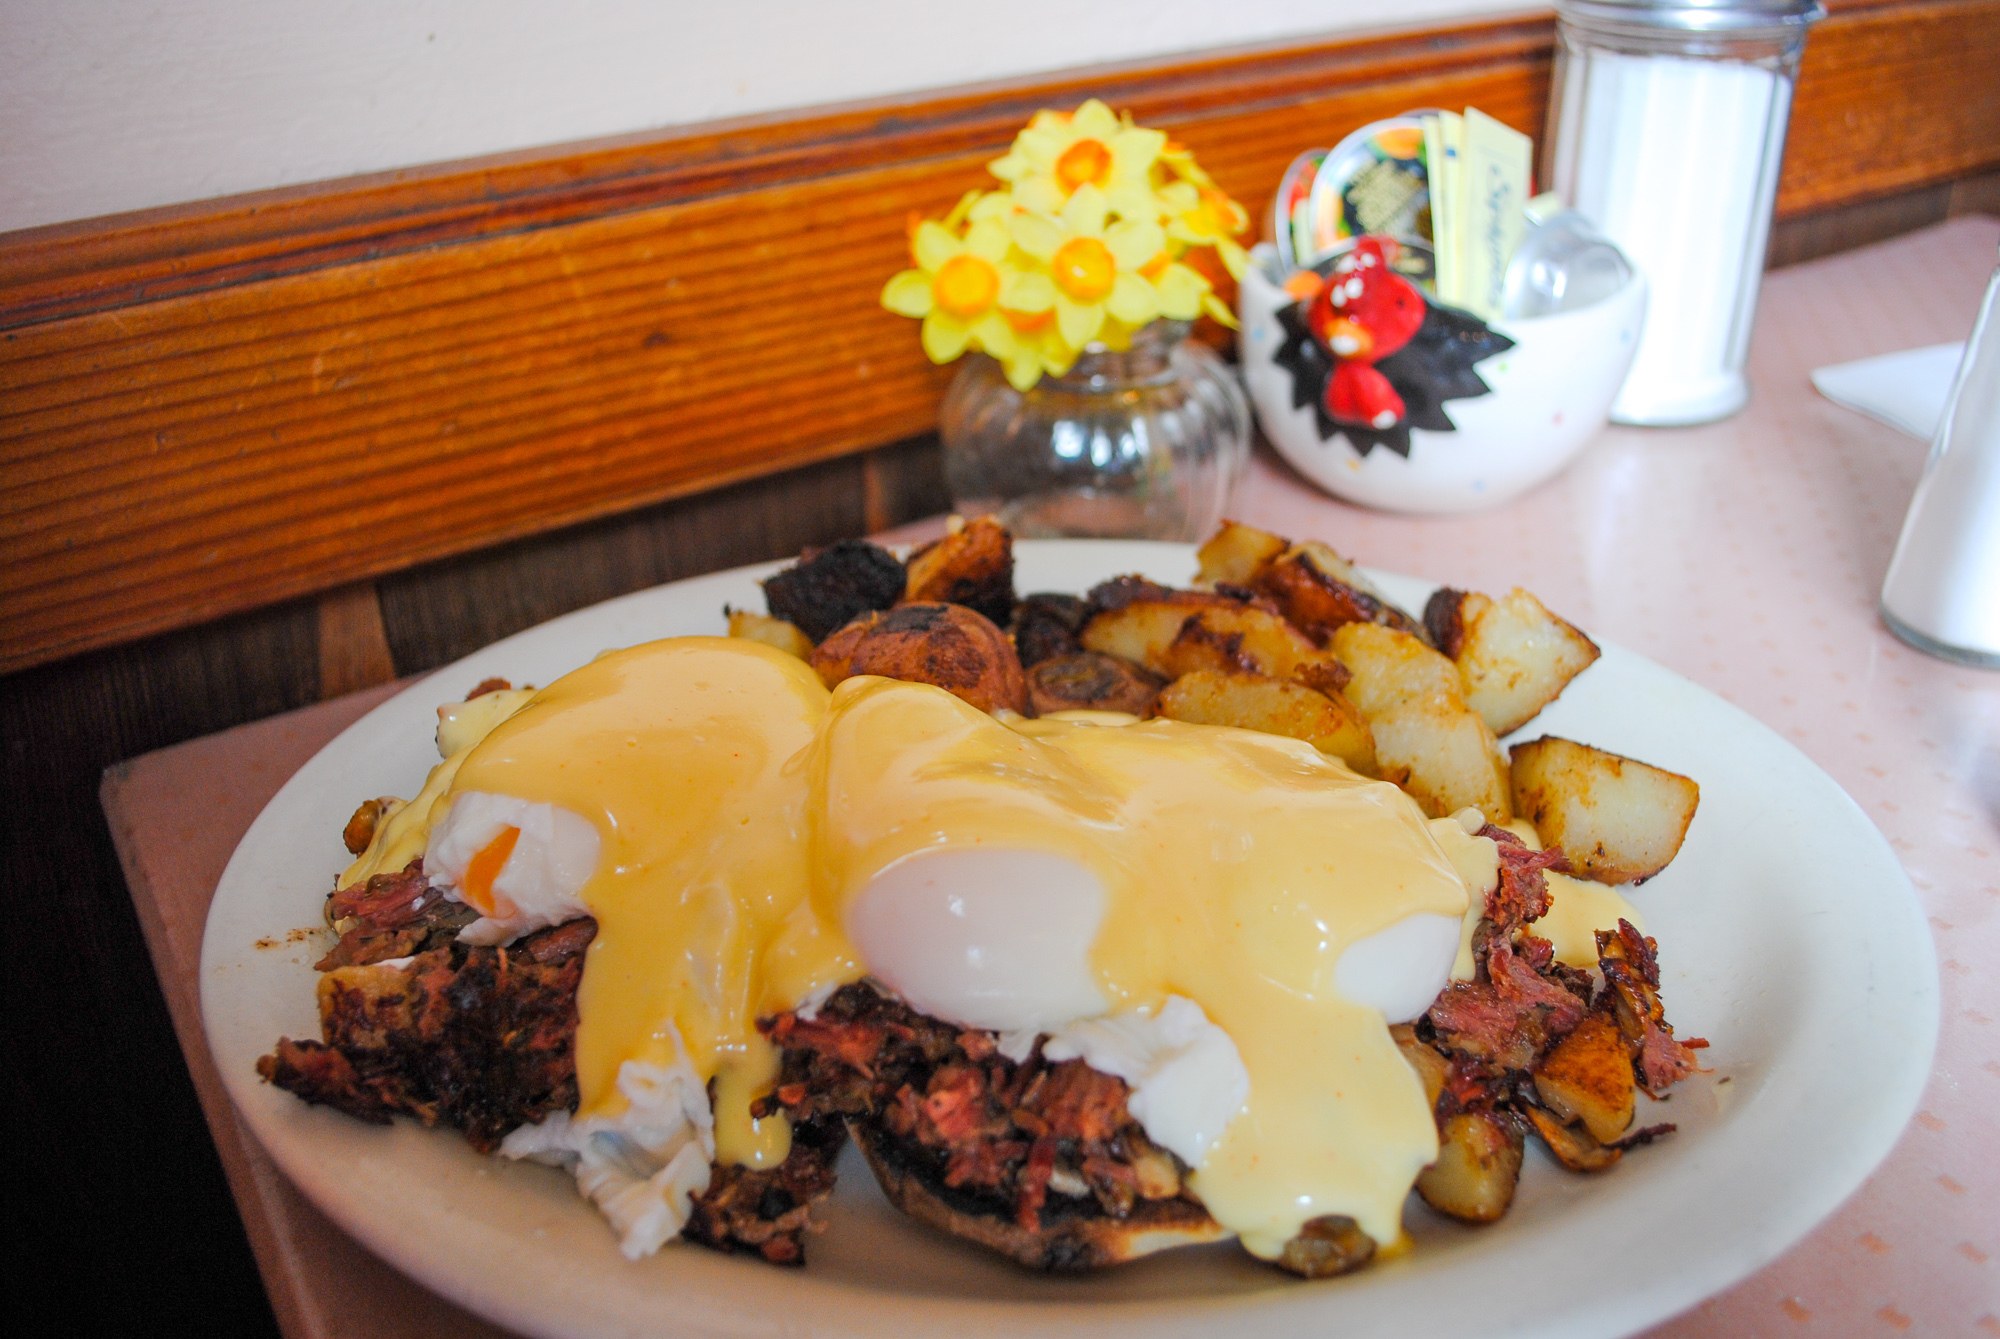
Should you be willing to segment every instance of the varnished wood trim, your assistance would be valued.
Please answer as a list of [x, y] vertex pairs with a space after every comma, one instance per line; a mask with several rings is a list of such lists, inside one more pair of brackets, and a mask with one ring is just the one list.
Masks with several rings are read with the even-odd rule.
[[2000, 5], [1979, 0], [1927, 0], [1923, 3], [1832, 4], [1832, 15], [1809, 34], [1793, 108], [1777, 213], [1787, 217], [1889, 195], [2000, 166], [2000, 81], [1993, 64], [2000, 51]]
[[392, 681], [396, 675], [375, 585], [364, 582], [338, 588], [322, 595], [316, 603], [320, 698], [331, 698]]
[[[1228, 53], [348, 182], [0, 236], [0, 671], [373, 578], [420, 563], [911, 437], [929, 428], [947, 373], [923, 362], [912, 326], [877, 307], [879, 284], [901, 264], [904, 217], [947, 207], [1032, 109], [1100, 93], [1192, 145], [1219, 180], [1260, 214], [1291, 154], [1372, 118], [1417, 105], [1476, 106], [1533, 131], [1545, 110], [1553, 29], [1530, 17]], [[1809, 43], [1780, 208], [1791, 211], [1874, 195], [2000, 163], [2000, 108], [1982, 51], [2000, 47], [2000, 0], [1837, 3]], [[884, 480], [874, 477], [873, 513], [889, 513]]]

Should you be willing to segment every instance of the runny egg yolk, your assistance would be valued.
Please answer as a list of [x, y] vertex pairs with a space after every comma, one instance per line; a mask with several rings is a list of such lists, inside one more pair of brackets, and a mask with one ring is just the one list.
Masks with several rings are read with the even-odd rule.
[[493, 888], [495, 881], [515, 849], [521, 834], [519, 827], [508, 826], [502, 829], [501, 833], [477, 852], [468, 864], [459, 891], [464, 901], [488, 917], [507, 918], [517, 914], [517, 909], [512, 902]]
[[[804, 662], [749, 641], [686, 637], [610, 653], [545, 688], [462, 756], [435, 811], [472, 792], [565, 809], [596, 827], [603, 852], [579, 896], [599, 922], [579, 996], [579, 1117], [619, 1113], [618, 1073], [626, 1061], [673, 1064], [677, 1037], [700, 1079], [713, 1082], [717, 1160], [763, 1167], [784, 1159], [790, 1143], [783, 1117], [749, 1115], [775, 1079], [779, 1059], [754, 1023], [873, 971], [891, 983], [901, 899], [927, 897], [908, 871], [943, 852], [1008, 853], [1051, 863], [1047, 890], [965, 886], [941, 925], [1046, 921], [1047, 898], [1092, 901], [1072, 914], [1094, 932], [1084, 950], [957, 944], [966, 961], [1011, 960], [962, 1011], [998, 1010], [978, 1025], [1055, 1029], [1103, 1012], [1159, 1011], [1175, 998], [1192, 1001], [1233, 1043], [1249, 1080], [1246, 1098], [1195, 1169], [1191, 1186], [1218, 1221], [1255, 1253], [1274, 1257], [1309, 1218], [1345, 1214], [1386, 1248], [1401, 1240], [1400, 1210], [1416, 1174], [1437, 1155], [1436, 1129], [1420, 1084], [1395, 1047], [1380, 1009], [1355, 1000], [1353, 949], [1422, 938], [1398, 927], [1462, 921], [1492, 867], [1491, 845], [1448, 820], [1430, 822], [1396, 787], [1364, 780], [1300, 741], [1166, 721], [1113, 724], [1103, 718], [993, 719], [935, 688], [872, 678], [849, 679], [830, 694]], [[1029, 982], [1032, 962], [1069, 953], [1079, 966], [1054, 984]], [[463, 884], [490, 880], [508, 856], [494, 842], [470, 861]], [[1455, 943], [1447, 933], [1435, 983], [1441, 985]]]

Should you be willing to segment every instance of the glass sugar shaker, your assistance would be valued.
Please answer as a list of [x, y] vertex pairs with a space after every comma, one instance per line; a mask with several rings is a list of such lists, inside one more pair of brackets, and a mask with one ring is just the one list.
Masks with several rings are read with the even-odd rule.
[[1920, 650], [1967, 665], [2000, 669], [2000, 268], [1995, 268], [1887, 572], [1881, 598], [1882, 619], [1894, 633]]
[[1819, 0], [1557, 0], [1558, 48], [1542, 173], [1544, 182], [1623, 250], [1649, 279], [1649, 309], [1636, 360], [1610, 415], [1620, 423], [1666, 426], [1709, 422], [1736, 413], [1748, 399], [1745, 362], [1773, 210], [1792, 92], [1808, 26], [1826, 14]]

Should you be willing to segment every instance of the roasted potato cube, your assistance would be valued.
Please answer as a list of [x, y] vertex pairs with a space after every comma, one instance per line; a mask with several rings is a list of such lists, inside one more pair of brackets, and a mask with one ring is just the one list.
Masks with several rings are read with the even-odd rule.
[[1468, 806], [1478, 808], [1490, 822], [1505, 823], [1513, 817], [1506, 762], [1489, 727], [1465, 702], [1462, 681], [1454, 664], [1411, 634], [1377, 624], [1349, 623], [1334, 630], [1332, 648], [1353, 674], [1345, 693], [1366, 718], [1373, 734], [1378, 768], [1384, 776], [1403, 776], [1402, 785], [1432, 816], [1443, 816]]
[[1578, 875], [1606, 884], [1619, 884], [1649, 878], [1663, 870], [1678, 852], [1699, 802], [1699, 786], [1687, 777], [1577, 742], [1547, 736], [1514, 746], [1511, 756], [1511, 787], [1515, 806], [1533, 825], [1545, 846], [1561, 846]]
[[1534, 595], [1517, 587], [1499, 600], [1477, 593], [1442, 588], [1433, 594], [1425, 609], [1425, 624], [1438, 648], [1457, 664], [1466, 684], [1468, 702], [1500, 737], [1523, 726], [1560, 694], [1568, 682], [1600, 656], [1599, 648], [1587, 636], [1549, 611]]
[[1488, 1112], [1476, 1111], [1453, 1114], [1441, 1125], [1439, 1158], [1419, 1175], [1414, 1186], [1425, 1202], [1435, 1210], [1465, 1222], [1490, 1224], [1506, 1214], [1517, 1187], [1524, 1153], [1524, 1138], [1516, 1122]]
[[1391, 1026], [1391, 1036], [1406, 1061], [1417, 1074], [1424, 1087], [1428, 1102], [1435, 1111], [1449, 1074], [1449, 1062], [1439, 1050], [1417, 1037], [1414, 1028], [1407, 1023]]
[[1165, 1199], [1179, 1195], [1184, 1187], [1183, 1175], [1174, 1156], [1142, 1139], [1135, 1139], [1129, 1132], [1124, 1136], [1127, 1140], [1130, 1165], [1135, 1175], [1137, 1194], [1144, 1199]]
[[757, 641], [809, 661], [813, 651], [813, 643], [798, 626], [784, 620], [757, 614], [752, 611], [728, 609], [728, 636]]
[[1352, 1218], [1342, 1215], [1324, 1215], [1307, 1221], [1296, 1236], [1288, 1241], [1277, 1262], [1282, 1269], [1308, 1278], [1332, 1277], [1358, 1269], [1374, 1257], [1377, 1245]]
[[1203, 610], [1185, 621], [1165, 651], [1160, 669], [1170, 677], [1201, 669], [1250, 671], [1282, 679], [1298, 679], [1316, 687], [1338, 689], [1346, 683], [1349, 672], [1332, 653], [1322, 650], [1278, 614], [1255, 603], [1227, 603]]
[[1053, 657], [1083, 651], [1078, 633], [1092, 610], [1081, 596], [1054, 593], [1035, 593], [1020, 601], [1014, 611], [1012, 634], [1024, 668]]
[[1262, 675], [1213, 670], [1196, 670], [1176, 678], [1159, 694], [1158, 715], [1192, 723], [1234, 726], [1303, 740], [1365, 774], [1376, 775], [1376, 755], [1369, 726], [1356, 708], [1336, 691], [1330, 694], [1299, 684]]
[[1504, 758], [1485, 723], [1467, 708], [1439, 699], [1407, 701], [1368, 720], [1374, 738], [1378, 768], [1385, 777], [1402, 777], [1400, 784], [1431, 817], [1444, 817], [1466, 807], [1477, 808], [1489, 821], [1502, 824], [1512, 819]]
[[1622, 1151], [1619, 1147], [1602, 1145], [1584, 1128], [1566, 1125], [1554, 1114], [1538, 1106], [1524, 1105], [1524, 1110], [1534, 1130], [1554, 1157], [1568, 1170], [1579, 1172], [1596, 1172], [1605, 1170], [1621, 1159]]
[[1619, 1139], [1631, 1125], [1635, 1106], [1635, 1082], [1629, 1044], [1616, 1019], [1606, 1012], [1592, 1012], [1543, 1057], [1534, 1072], [1535, 1087], [1544, 1105], [1567, 1124], [1581, 1123], [1596, 1141], [1607, 1144]]
[[1162, 590], [1159, 595], [1097, 610], [1084, 626], [1079, 638], [1086, 649], [1130, 659], [1170, 678], [1197, 670], [1252, 672], [1282, 679], [1297, 679], [1321, 688], [1338, 688], [1346, 681], [1346, 668], [1265, 604], [1207, 592]]
[[1090, 611], [1079, 628], [1078, 639], [1082, 648], [1140, 663], [1157, 673], [1165, 673], [1166, 652], [1188, 619], [1200, 611], [1236, 603], [1230, 598], [1210, 592], [1178, 591], [1133, 578], [1123, 578], [1092, 589], [1087, 601]]
[[1659, 994], [1660, 981], [1655, 941], [1639, 932], [1630, 922], [1621, 918], [1615, 929], [1595, 932], [1605, 990], [1598, 996], [1600, 1008], [1607, 1003], [1634, 1060], [1635, 1079], [1641, 1089], [1656, 1098], [1679, 1079], [1698, 1068], [1692, 1052], [1707, 1047], [1704, 1039], [1677, 1040]]
[[1164, 680], [1130, 661], [1093, 652], [1081, 651], [1042, 660], [1026, 670], [1031, 705], [1036, 716], [1067, 710], [1102, 710], [1145, 716], [1152, 712]]
[[1330, 647], [1352, 674], [1345, 692], [1363, 714], [1372, 718], [1405, 701], [1440, 698], [1463, 703], [1464, 683], [1453, 663], [1411, 634], [1375, 624], [1355, 623], [1336, 629]]
[[1288, 542], [1279, 536], [1225, 518], [1214, 534], [1197, 550], [1197, 583], [1206, 585], [1226, 584], [1248, 586], [1262, 567], [1286, 549]]
[[1005, 708], [1025, 713], [1028, 708], [1026, 680], [1011, 642], [991, 621], [962, 605], [908, 604], [866, 614], [825, 639], [813, 652], [811, 663], [829, 687], [852, 675], [872, 674], [939, 686], [986, 712]]
[[1273, 601], [1288, 620], [1321, 643], [1339, 626], [1352, 623], [1375, 623], [1418, 635], [1422, 628], [1407, 613], [1387, 602], [1353, 566], [1324, 544], [1308, 541], [1294, 545], [1259, 568], [1250, 584]]
[[343, 843], [349, 853], [358, 856], [365, 852], [372, 841], [379, 824], [394, 802], [387, 796], [363, 801], [350, 817], [343, 830]]
[[949, 602], [969, 606], [1001, 627], [1011, 620], [1016, 600], [1013, 579], [1012, 537], [1003, 525], [988, 516], [956, 524], [944, 537], [911, 553], [905, 563], [907, 573], [903, 601], [911, 603]]
[[888, 609], [902, 598], [907, 580], [903, 564], [885, 549], [862, 540], [844, 539], [823, 548], [807, 550], [797, 563], [762, 583], [770, 615], [795, 624], [816, 643], [859, 615], [871, 610]]

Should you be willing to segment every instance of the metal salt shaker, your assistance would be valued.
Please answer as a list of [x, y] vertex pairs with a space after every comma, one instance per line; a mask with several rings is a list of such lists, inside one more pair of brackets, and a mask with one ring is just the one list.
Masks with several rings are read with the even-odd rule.
[[1925, 652], [1968, 665], [2000, 669], [2000, 327], [2000, 268], [1995, 268], [1885, 578], [1881, 601], [1882, 618], [1896, 636]]

